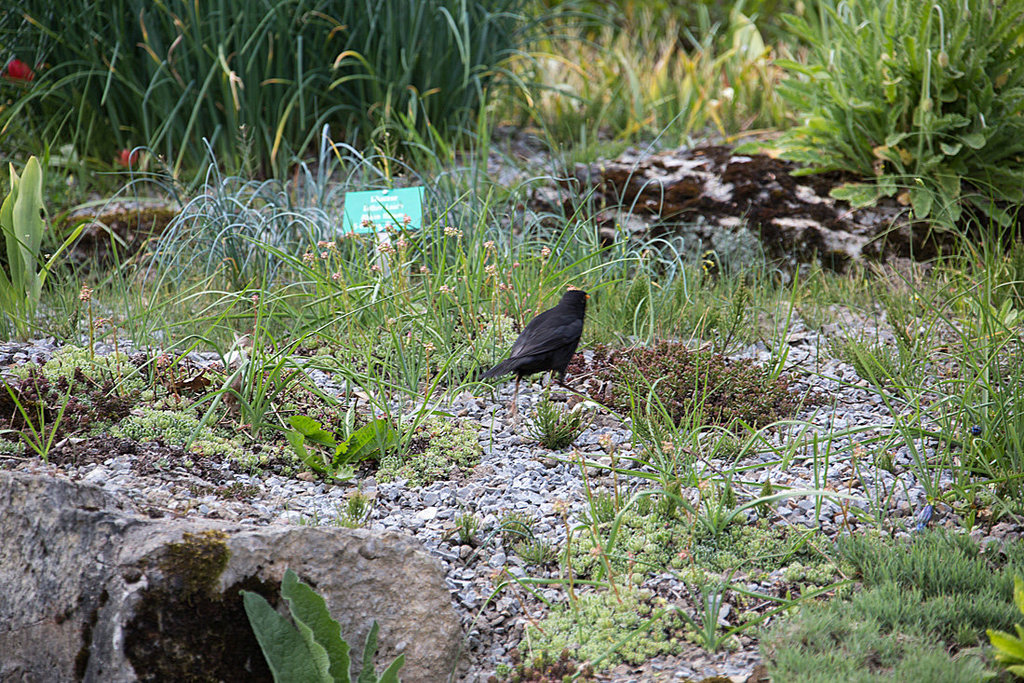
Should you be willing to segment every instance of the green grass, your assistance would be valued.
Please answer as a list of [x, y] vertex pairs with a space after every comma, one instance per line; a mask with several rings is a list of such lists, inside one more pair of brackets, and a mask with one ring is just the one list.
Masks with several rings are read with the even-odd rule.
[[118, 0], [99, 7], [78, 1], [57, 8], [45, 2], [23, 2], [17, 11], [0, 13], [0, 46], [36, 68], [32, 83], [0, 81], [0, 95], [11, 103], [0, 110], [0, 124], [10, 144], [36, 151], [41, 139], [55, 149], [70, 145], [75, 157], [95, 167], [117, 168], [122, 150], [138, 149], [133, 171], [167, 170], [179, 180], [203, 166], [209, 151], [229, 170], [285, 177], [296, 160], [303, 161], [326, 124], [349, 140], [408, 156], [418, 147], [443, 148], [472, 129], [478, 113], [502, 75], [502, 63], [525, 46], [532, 24], [525, 3], [451, 0], [364, 2], [271, 0], [249, 3], [227, 0], [199, 5], [178, 0], [155, 4], [132, 0]]
[[655, 140], [672, 146], [711, 129], [720, 135], [734, 135], [742, 131], [781, 124], [787, 115], [774, 91], [781, 72], [771, 63], [772, 48], [742, 8], [721, 22], [713, 21], [705, 5], [697, 5], [693, 25], [671, 14], [650, 9], [639, 9], [630, 15], [624, 28], [606, 22], [610, 11], [604, 6], [592, 16], [571, 15], [548, 22], [547, 36], [508, 65], [522, 82], [533, 87], [516, 89], [495, 104], [498, 117], [520, 126], [535, 126], [551, 139], [574, 148], [576, 156], [591, 146], [602, 147], [606, 140], [635, 141]]

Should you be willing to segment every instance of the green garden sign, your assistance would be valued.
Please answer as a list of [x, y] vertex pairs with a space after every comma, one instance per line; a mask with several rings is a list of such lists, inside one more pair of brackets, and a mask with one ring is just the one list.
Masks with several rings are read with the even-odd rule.
[[382, 232], [390, 228], [403, 228], [409, 230], [418, 230], [422, 225], [422, 208], [423, 186], [372, 191], [346, 192], [344, 206], [343, 233], [373, 233]]

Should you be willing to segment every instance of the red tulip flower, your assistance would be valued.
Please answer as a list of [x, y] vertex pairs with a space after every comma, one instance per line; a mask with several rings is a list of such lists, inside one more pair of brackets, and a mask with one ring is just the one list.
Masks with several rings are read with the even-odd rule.
[[122, 149], [115, 160], [118, 164], [126, 168], [128, 168], [138, 163], [140, 158], [140, 151], [136, 150]]
[[26, 63], [14, 57], [7, 64], [3, 76], [9, 80], [29, 82], [34, 79], [34, 72]]

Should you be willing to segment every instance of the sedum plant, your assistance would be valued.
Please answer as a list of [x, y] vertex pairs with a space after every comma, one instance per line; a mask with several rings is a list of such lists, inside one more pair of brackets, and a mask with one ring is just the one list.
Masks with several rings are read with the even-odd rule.
[[824, 0], [816, 22], [793, 16], [785, 17], [790, 30], [811, 47], [807, 62], [780, 61], [792, 76], [780, 86], [780, 92], [797, 110], [801, 124], [784, 135], [780, 144], [785, 158], [810, 164], [817, 171], [844, 170], [871, 180], [835, 188], [833, 195], [857, 205], [867, 205], [882, 197], [895, 197], [911, 207], [916, 218], [930, 217], [949, 226], [958, 221], [965, 203], [1005, 224], [1010, 218], [993, 202], [1019, 203], [1024, 197], [1024, 8], [1024, 0], [993, 3], [988, 0], [852, 0], [841, 3]]

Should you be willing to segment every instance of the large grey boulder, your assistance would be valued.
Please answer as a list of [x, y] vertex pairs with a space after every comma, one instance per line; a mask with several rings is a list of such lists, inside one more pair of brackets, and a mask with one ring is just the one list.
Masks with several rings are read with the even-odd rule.
[[407, 659], [400, 675], [406, 683], [446, 681], [455, 666], [461, 631], [439, 563], [409, 537], [338, 528], [233, 525], [200, 519], [151, 519], [134, 513], [101, 489], [46, 475], [0, 472], [0, 681], [104, 681], [270, 680], [270, 675], [248, 623], [238, 591], [255, 590], [277, 605], [281, 578], [289, 567], [322, 595], [358, 660], [373, 619], [380, 623], [378, 666], [384, 665], [403, 652]]

